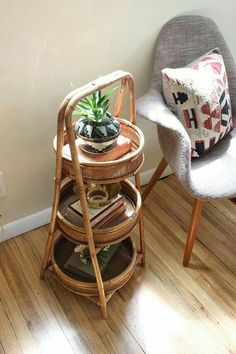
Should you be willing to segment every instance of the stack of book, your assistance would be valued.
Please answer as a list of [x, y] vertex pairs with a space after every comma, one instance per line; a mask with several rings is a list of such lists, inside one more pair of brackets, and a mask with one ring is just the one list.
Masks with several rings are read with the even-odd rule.
[[[94, 227], [98, 228], [105, 224], [107, 222], [116, 217], [120, 214], [124, 212], [126, 208], [125, 198], [120, 194], [118, 194], [109, 204], [100, 208], [96, 209], [89, 207], [89, 212], [90, 220], [92, 227]], [[82, 212], [80, 200], [78, 200], [70, 205], [70, 208], [77, 212], [80, 216], [83, 216]]]
[[[93, 281], [95, 280], [95, 275], [93, 267], [89, 253], [88, 247], [80, 245], [75, 247], [74, 251], [64, 264], [64, 268], [69, 271], [77, 275], [85, 277]], [[97, 257], [101, 273], [103, 274], [108, 264], [118, 251], [122, 243], [118, 243], [113, 245], [107, 246], [97, 251]]]

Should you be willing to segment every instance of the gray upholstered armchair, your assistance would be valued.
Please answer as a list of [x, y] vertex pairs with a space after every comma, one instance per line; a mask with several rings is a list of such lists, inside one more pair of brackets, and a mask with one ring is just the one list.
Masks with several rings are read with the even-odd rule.
[[181, 123], [165, 104], [162, 97], [162, 78], [161, 70], [166, 67], [174, 68], [183, 67], [213, 48], [218, 47], [222, 53], [227, 71], [234, 123], [236, 128], [236, 68], [232, 56], [222, 35], [215, 23], [211, 19], [201, 16], [182, 16], [171, 19], [161, 30], [158, 36], [155, 57], [155, 63], [152, 83], [150, 91], [136, 101], [137, 113], [157, 124], [159, 142], [164, 156], [143, 194], [144, 201], [155, 183], [169, 164], [181, 183], [191, 194], [194, 198], [194, 202], [190, 227], [184, 253], [183, 263], [186, 267], [189, 262], [200, 216], [204, 200], [236, 197], [236, 129], [214, 146], [212, 150], [202, 157], [191, 161], [191, 149], [189, 137]]

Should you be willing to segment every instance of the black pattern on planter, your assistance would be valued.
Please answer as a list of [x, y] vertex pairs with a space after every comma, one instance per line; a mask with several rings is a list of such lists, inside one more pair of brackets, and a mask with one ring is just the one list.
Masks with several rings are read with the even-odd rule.
[[110, 151], [116, 146], [116, 142], [118, 137], [120, 133], [120, 126], [119, 122], [112, 116], [100, 122], [92, 121], [85, 121], [84, 118], [80, 118], [75, 125], [75, 132], [84, 142], [81, 147], [86, 151], [91, 153], [102, 153]]

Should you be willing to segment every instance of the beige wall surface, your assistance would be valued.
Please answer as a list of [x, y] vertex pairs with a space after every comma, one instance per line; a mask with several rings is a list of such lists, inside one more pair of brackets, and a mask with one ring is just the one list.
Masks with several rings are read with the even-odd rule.
[[[163, 1], [151, 0], [128, 0], [124, 1], [104, 0], [16, 0], [12, 1], [2, 0], [0, 4], [0, 31], [1, 65], [0, 86], [1, 96], [0, 109], [1, 117], [0, 140], [0, 171], [4, 172], [9, 197], [0, 200], [0, 211], [4, 217], [6, 223], [49, 207], [52, 199], [54, 167], [55, 163], [52, 140], [56, 132], [56, 120], [58, 108], [62, 99], [70, 90], [69, 82], [73, 81], [81, 85], [99, 76], [118, 69], [130, 71], [134, 75], [136, 82], [136, 97], [140, 96], [147, 91], [150, 82], [156, 37], [162, 25], [172, 17], [183, 14], [199, 14], [209, 16], [217, 22], [232, 50], [234, 57], [236, 57], [236, 43], [234, 39], [236, 4], [235, 0], [216, 1], [204, 0], [193, 1], [185, 0], [167, 0]], [[146, 139], [146, 161], [143, 169], [147, 170], [154, 167], [160, 158], [160, 152], [156, 144], [156, 129], [154, 125], [138, 118], [138, 125], [143, 129]]]

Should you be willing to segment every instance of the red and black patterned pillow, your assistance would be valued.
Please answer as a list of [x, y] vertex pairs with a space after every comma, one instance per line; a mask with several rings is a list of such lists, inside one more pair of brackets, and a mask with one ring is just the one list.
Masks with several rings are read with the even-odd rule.
[[187, 66], [183, 68], [172, 69], [168, 68], [162, 70], [164, 96], [167, 104], [170, 108], [179, 118], [183, 125], [186, 129], [191, 141], [192, 157], [198, 157], [202, 155], [226, 135], [233, 128], [232, 115], [228, 85], [228, 80], [223, 58], [218, 48], [215, 48]]

